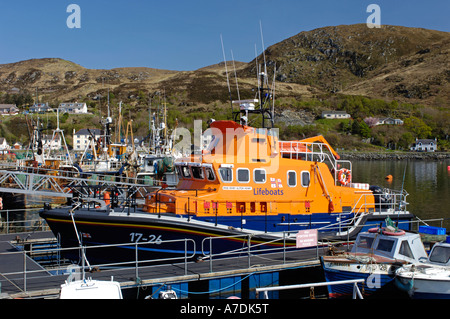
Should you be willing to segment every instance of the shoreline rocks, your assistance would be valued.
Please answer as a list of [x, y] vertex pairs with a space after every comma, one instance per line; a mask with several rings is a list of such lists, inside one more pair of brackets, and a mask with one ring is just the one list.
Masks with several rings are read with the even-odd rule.
[[369, 152], [366, 153], [362, 152], [340, 152], [339, 154], [343, 160], [418, 160], [437, 161], [441, 160], [450, 159], [450, 153], [446, 152], [439, 152], [431, 153], [419, 152], [397, 153], [399, 152], [391, 153]]

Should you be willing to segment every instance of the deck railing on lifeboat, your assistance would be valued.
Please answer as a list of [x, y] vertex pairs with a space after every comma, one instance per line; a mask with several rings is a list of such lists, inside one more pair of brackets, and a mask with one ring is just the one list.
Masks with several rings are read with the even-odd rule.
[[395, 213], [407, 213], [407, 205], [406, 198], [409, 194], [404, 190], [400, 191], [388, 189], [385, 189], [386, 193], [382, 195], [374, 195], [377, 196], [385, 196], [385, 201], [383, 202], [377, 198], [373, 199], [374, 194], [361, 191], [361, 195], [355, 203], [352, 208], [350, 212], [356, 216], [363, 213], [371, 212], [370, 208], [374, 207], [374, 213], [380, 213], [384, 211], [391, 211]]
[[334, 174], [336, 184], [337, 182], [337, 174], [340, 169], [345, 168], [352, 172], [352, 163], [347, 160], [340, 160], [335, 156], [327, 143], [317, 142], [295, 141], [279, 141], [280, 152], [282, 157], [292, 159], [310, 161], [325, 162]]

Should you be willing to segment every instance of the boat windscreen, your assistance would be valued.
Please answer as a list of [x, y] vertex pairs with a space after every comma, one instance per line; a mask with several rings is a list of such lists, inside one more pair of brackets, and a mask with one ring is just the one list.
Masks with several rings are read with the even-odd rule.
[[374, 239], [373, 237], [360, 236], [358, 239], [357, 244], [357, 248], [371, 249]]
[[445, 264], [449, 262], [450, 256], [450, 247], [440, 246], [435, 246], [429, 258], [430, 261], [433, 262]]
[[394, 247], [395, 242], [394, 240], [386, 239], [380, 239], [377, 246], [376, 250], [384, 252], [391, 252], [393, 247]]

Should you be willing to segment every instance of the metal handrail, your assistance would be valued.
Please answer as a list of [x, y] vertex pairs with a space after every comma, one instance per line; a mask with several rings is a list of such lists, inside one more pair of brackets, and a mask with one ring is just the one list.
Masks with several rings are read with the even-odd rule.
[[268, 287], [256, 288], [256, 292], [257, 296], [260, 292], [264, 292], [264, 299], [268, 299], [268, 291], [275, 291], [286, 290], [306, 288], [337, 285], [348, 284], [353, 284], [353, 299], [356, 299], [357, 295], [360, 299], [364, 299], [357, 285], [359, 283], [363, 283], [366, 281], [363, 279], [355, 279], [353, 280], [345, 280], [328, 282], [310, 283], [306, 284], [288, 285], [284, 286]]
[[[234, 255], [240, 253], [246, 253], [248, 258], [248, 268], [252, 267], [251, 266], [251, 260], [252, 252], [255, 252], [255, 248], [266, 245], [271, 244], [282, 241], [283, 243], [282, 247], [269, 248], [262, 250], [257, 250], [258, 254], [264, 252], [264, 253], [280, 251], [283, 253], [283, 264], [287, 263], [286, 262], [286, 250], [293, 247], [287, 247], [286, 240], [295, 238], [289, 234], [296, 234], [299, 232], [297, 230], [293, 231], [282, 231], [282, 237], [276, 238], [272, 240], [267, 241], [253, 245], [251, 243], [251, 238], [255, 235], [253, 234], [231, 235], [227, 236], [209, 237], [202, 239], [202, 253], [205, 259], [209, 259], [209, 271], [212, 272], [212, 262], [214, 257], [230, 255]], [[243, 247], [238, 249], [235, 249], [215, 254], [212, 253], [213, 249], [213, 245], [212, 244], [213, 240], [217, 240], [231, 238], [238, 238], [241, 237], [247, 237], [247, 247]], [[205, 242], [209, 242], [210, 253], [206, 255], [204, 247]], [[318, 254], [319, 244], [315, 245], [316, 253], [316, 259], [318, 259]], [[311, 249], [315, 248], [312, 245]]]
[[[100, 249], [125, 246], [135, 246], [135, 253], [136, 259], [132, 261], [103, 264], [87, 265], [91, 268], [111, 267], [129, 265], [134, 265], [136, 277], [138, 279], [139, 267], [140, 264], [157, 263], [164, 261], [184, 260], [184, 272], [187, 276], [188, 268], [188, 260], [196, 256], [196, 245], [194, 239], [183, 239], [161, 241], [160, 244], [164, 244], [178, 242], [185, 242], [185, 247], [184, 256], [180, 257], [164, 258], [158, 259], [138, 260], [138, 256], [137, 252], [140, 245], [156, 244], [157, 243], [139, 242], [135, 242], [115, 244], [88, 246], [77, 247], [40, 249], [39, 252], [56, 253], [60, 254], [63, 251], [68, 251], [79, 250], [81, 253], [83, 265], [83, 272], [85, 267], [84, 264], [86, 250], [100, 248]], [[0, 253], [0, 257], [7, 255], [23, 255], [23, 270], [9, 273], [2, 273], [2, 277], [8, 280], [7, 276], [23, 274], [23, 292], [27, 292], [27, 279], [30, 274], [37, 273], [48, 273], [49, 270], [44, 269], [34, 270], [27, 270], [27, 261], [26, 254], [32, 251], [22, 250], [23, 251]], [[57, 267], [50, 269], [58, 273], [67, 270], [67, 267]], [[188, 255], [188, 242], [193, 242], [193, 253]], [[18, 284], [15, 284], [18, 289], [22, 289], [16, 285]]]
[[[22, 209], [6, 209], [0, 210], [0, 212], [6, 219], [0, 218], [0, 233], [7, 233], [5, 234], [14, 233], [18, 233], [17, 229], [25, 230], [28, 229], [34, 231], [45, 230], [49, 230], [49, 227], [43, 219], [39, 218], [35, 219], [15, 220], [10, 220], [10, 214], [13, 214], [17, 212], [24, 212], [22, 211], [31, 212], [36, 211], [36, 212], [41, 210], [41, 208], [26, 208]], [[28, 226], [25, 224], [29, 224]]]
[[[336, 176], [338, 169], [338, 164], [349, 164], [349, 170], [352, 171], [352, 165], [351, 161], [345, 160], [338, 160], [330, 150], [328, 145], [324, 143], [316, 142], [289, 141], [288, 141], [279, 141], [280, 146], [282, 142], [285, 146], [286, 144], [290, 146], [291, 151], [284, 151], [280, 149], [280, 152], [286, 154], [290, 154], [290, 159], [299, 159], [299, 155], [305, 156], [305, 160], [314, 161], [314, 156], [318, 156], [320, 162], [325, 162], [327, 158], [335, 174], [335, 181], [337, 180]], [[299, 146], [302, 146], [306, 148], [306, 151], [299, 151]], [[293, 150], [296, 145], [297, 151]], [[325, 152], [326, 149], [330, 152]], [[292, 155], [295, 154], [295, 157]]]

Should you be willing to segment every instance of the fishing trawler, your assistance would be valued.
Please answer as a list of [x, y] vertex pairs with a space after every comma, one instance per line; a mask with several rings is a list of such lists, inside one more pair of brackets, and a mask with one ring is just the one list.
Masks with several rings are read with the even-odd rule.
[[[127, 156], [127, 143], [117, 142], [113, 144], [111, 133], [111, 126], [113, 121], [111, 117], [109, 116], [102, 120], [103, 129], [97, 137], [90, 129], [87, 129], [91, 136], [89, 140], [89, 144], [87, 144], [83, 153], [76, 163], [77, 166], [80, 172], [93, 174], [112, 175], [122, 175], [123, 171], [127, 169], [128, 165]], [[93, 154], [88, 154], [89, 150]], [[122, 125], [119, 122], [119, 127]]]
[[[4, 178], [0, 181], [0, 185], [5, 188], [13, 188], [18, 184], [27, 185], [32, 182], [26, 178], [28, 176], [20, 172], [51, 176], [59, 176], [55, 183], [46, 183], [42, 182], [42, 189], [46, 189], [54, 191], [61, 188], [68, 182], [64, 177], [75, 177], [79, 171], [74, 165], [70, 154], [67, 145], [63, 130], [59, 127], [59, 112], [57, 112], [57, 126], [52, 135], [43, 135], [44, 130], [43, 126], [38, 117], [36, 121], [26, 115], [26, 120], [30, 141], [28, 148], [23, 158], [17, 159], [14, 166], [6, 169], [16, 172], [15, 177]], [[30, 193], [26, 194], [22, 193], [2, 192], [0, 195], [7, 203], [7, 207], [17, 209], [22, 208], [27, 209], [41, 207], [43, 202], [47, 201], [57, 205], [66, 204], [66, 198], [60, 197], [43, 196], [39, 194]], [[35, 176], [35, 181], [43, 177]]]
[[[239, 252], [251, 245], [262, 251], [270, 248], [284, 246], [295, 247], [295, 232], [307, 229], [317, 229], [320, 239], [332, 239], [353, 238], [364, 228], [370, 225], [382, 223], [389, 215], [394, 221], [408, 220], [413, 217], [406, 209], [406, 191], [396, 192], [389, 190], [378, 193], [368, 183], [354, 183], [351, 177], [352, 163], [342, 159], [326, 140], [321, 136], [295, 141], [280, 141], [277, 132], [273, 127], [273, 114], [266, 105], [270, 95], [269, 89], [260, 89], [260, 99], [233, 101], [240, 106], [235, 115], [237, 120], [212, 121], [208, 130], [203, 134], [210, 142], [207, 148], [178, 160], [174, 165], [180, 181], [175, 189], [162, 188], [148, 195], [143, 206], [128, 208], [111, 204], [102, 204], [95, 209], [89, 208], [89, 199], [80, 200], [76, 206], [51, 209], [47, 207], [41, 213], [56, 236], [60, 237], [63, 247], [82, 245], [100, 245], [126, 243], [130, 245], [91, 254], [88, 259], [104, 262], [111, 260], [135, 259], [135, 244], [139, 244], [139, 260], [199, 255], [203, 257], [230, 251]], [[249, 115], [262, 116], [262, 128], [248, 126]]]
[[[143, 138], [149, 140], [149, 146], [148, 153], [140, 157], [140, 165], [137, 171], [137, 180], [144, 184], [151, 185], [155, 184], [158, 185], [164, 184], [170, 187], [175, 187], [178, 183], [178, 178], [175, 173], [173, 164], [174, 160], [177, 156], [174, 154], [172, 136], [169, 137], [167, 130], [167, 126], [166, 105], [164, 104], [163, 119], [161, 121], [158, 115], [159, 111], [159, 106], [157, 112], [152, 114], [152, 119], [149, 124], [150, 131], [147, 137]], [[178, 125], [176, 123], [174, 131]]]

